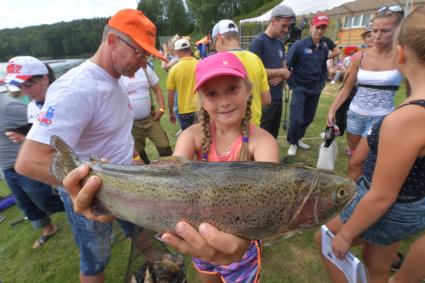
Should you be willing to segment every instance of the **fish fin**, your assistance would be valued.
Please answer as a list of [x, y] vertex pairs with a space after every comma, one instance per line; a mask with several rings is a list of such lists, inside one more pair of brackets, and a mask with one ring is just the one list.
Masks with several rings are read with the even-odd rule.
[[53, 156], [50, 166], [50, 171], [57, 180], [62, 181], [69, 172], [78, 167], [81, 163], [78, 157], [67, 143], [59, 137], [55, 135], [53, 135], [50, 140], [50, 144], [56, 151]]
[[301, 233], [301, 230], [294, 230], [290, 231], [284, 232], [283, 233], [273, 236], [262, 239], [263, 245], [265, 247], [273, 245], [281, 241], [289, 238], [295, 235], [296, 234]]
[[101, 161], [98, 157], [97, 155], [90, 155], [90, 162], [101, 162]]
[[156, 160], [152, 161], [149, 165], [150, 167], [159, 168], [165, 167], [168, 168], [171, 166], [179, 166], [184, 164], [188, 162], [187, 160], [181, 157], [175, 156], [172, 156], [168, 157], [162, 157]]

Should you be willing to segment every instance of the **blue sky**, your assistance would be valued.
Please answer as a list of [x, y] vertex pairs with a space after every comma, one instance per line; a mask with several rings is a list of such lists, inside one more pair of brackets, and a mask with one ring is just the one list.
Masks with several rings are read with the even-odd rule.
[[100, 17], [108, 17], [112, 15], [117, 11], [124, 8], [137, 8], [137, 0], [0, 0], [0, 29], [22, 27], [44, 24], [50, 24], [63, 21], [68, 22], [76, 19]]

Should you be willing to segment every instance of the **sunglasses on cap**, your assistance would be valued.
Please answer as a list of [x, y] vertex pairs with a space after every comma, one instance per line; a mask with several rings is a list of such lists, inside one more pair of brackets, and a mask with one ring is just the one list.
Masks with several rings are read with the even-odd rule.
[[123, 38], [118, 36], [118, 38], [126, 44], [131, 48], [133, 49], [137, 57], [137, 58], [145, 60], [147, 60], [147, 57], [151, 54], [149, 54], [146, 52], [141, 50], [136, 47], [135, 47], [128, 42]]
[[391, 6], [383, 6], [377, 10], [376, 14], [381, 15], [393, 13], [399, 13], [404, 15], [404, 12], [400, 5], [393, 5]]

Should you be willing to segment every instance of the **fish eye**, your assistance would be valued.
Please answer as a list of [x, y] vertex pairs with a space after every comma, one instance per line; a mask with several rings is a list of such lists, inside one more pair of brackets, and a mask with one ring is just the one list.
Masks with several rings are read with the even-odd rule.
[[340, 198], [345, 196], [345, 190], [343, 189], [339, 189], [337, 192], [337, 196]]

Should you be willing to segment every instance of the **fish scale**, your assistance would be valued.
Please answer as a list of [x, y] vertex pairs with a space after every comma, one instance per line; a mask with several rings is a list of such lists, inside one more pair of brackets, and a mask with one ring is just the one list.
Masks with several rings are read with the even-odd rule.
[[[189, 161], [174, 157], [157, 160], [150, 165], [138, 166], [130, 166], [109, 164], [96, 161], [87, 163], [91, 169], [91, 175], [97, 175], [102, 181], [102, 186], [96, 196], [102, 205], [118, 217], [157, 232], [174, 232], [175, 225], [183, 219], [196, 227], [203, 222], [207, 222], [226, 232], [252, 239], [265, 239], [302, 228], [308, 228], [320, 224], [344, 207], [354, 194], [356, 185], [351, 180], [328, 171], [320, 171], [315, 168], [277, 163], [257, 162], [205, 162]], [[51, 169], [55, 177], [60, 180], [74, 168], [82, 163], [65, 142], [54, 135], [51, 140], [51, 144], [57, 152], [53, 158]]]

